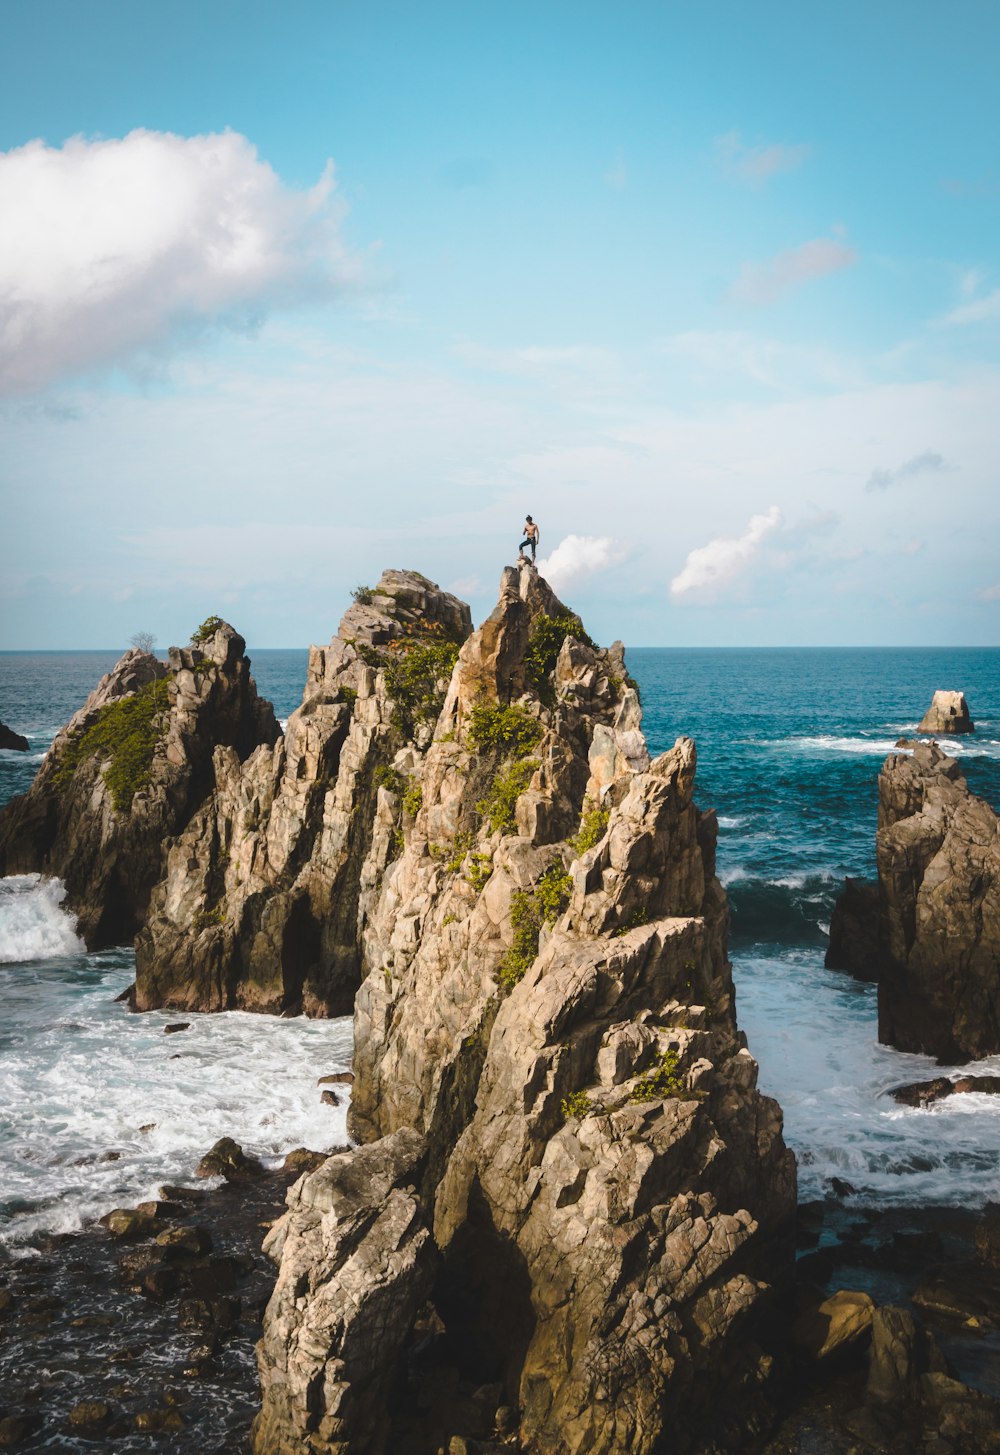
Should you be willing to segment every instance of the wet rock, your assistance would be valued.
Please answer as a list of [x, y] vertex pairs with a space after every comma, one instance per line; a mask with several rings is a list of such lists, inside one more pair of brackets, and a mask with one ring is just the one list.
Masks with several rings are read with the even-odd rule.
[[127, 1282], [141, 1285], [142, 1278], [146, 1271], [160, 1265], [163, 1261], [161, 1250], [153, 1244], [139, 1248], [129, 1249], [120, 1256], [118, 1265], [121, 1275]]
[[261, 1176], [264, 1170], [258, 1159], [246, 1156], [241, 1146], [231, 1138], [225, 1137], [217, 1141], [201, 1160], [196, 1170], [196, 1175], [200, 1177], [223, 1176], [227, 1181], [236, 1182], [244, 1181]]
[[825, 963], [828, 968], [843, 969], [862, 980], [877, 981], [885, 953], [881, 941], [879, 884], [849, 877], [844, 879], [844, 888], [836, 902], [831, 917], [829, 946], [826, 952]]
[[203, 1202], [208, 1194], [202, 1189], [170, 1184], [164, 1184], [159, 1189], [161, 1198], [168, 1202], [184, 1204], [197, 1204]]
[[165, 1260], [204, 1255], [212, 1250], [212, 1238], [207, 1229], [197, 1226], [180, 1226], [166, 1229], [158, 1234], [155, 1241]]
[[245, 1271], [235, 1257], [220, 1256], [186, 1263], [177, 1271], [185, 1289], [195, 1297], [202, 1299], [212, 1299], [232, 1293]]
[[341, 1103], [341, 1097], [335, 1092], [328, 1089], [322, 1092], [320, 1099], [322, 1103], [338, 1107]]
[[971, 794], [959, 764], [933, 744], [920, 744], [909, 756], [889, 755], [879, 776], [879, 813], [876, 846], [887, 962], [879, 978], [879, 1038], [900, 1050], [928, 1053], [949, 1064], [1000, 1052], [1000, 978], [997, 974], [996, 947], [1000, 940], [1000, 835], [997, 812], [984, 800]]
[[926, 1106], [953, 1094], [954, 1086], [949, 1077], [938, 1077], [925, 1081], [905, 1084], [892, 1089], [888, 1094], [900, 1104], [916, 1107]]
[[829, 1185], [833, 1193], [839, 1199], [843, 1199], [856, 1194], [855, 1187], [847, 1181], [835, 1176], [829, 1179]]
[[856, 1356], [867, 1344], [871, 1331], [874, 1308], [873, 1300], [867, 1293], [841, 1290], [800, 1315], [795, 1322], [792, 1335], [796, 1347], [809, 1358], [818, 1362], [828, 1360], [832, 1356]]
[[140, 1279], [140, 1286], [143, 1292], [152, 1298], [163, 1301], [174, 1297], [181, 1286], [181, 1274], [177, 1268], [167, 1263], [160, 1262], [143, 1270]]
[[209, 1331], [223, 1333], [232, 1328], [239, 1318], [241, 1311], [241, 1302], [239, 1298], [227, 1297], [216, 1298], [187, 1298], [181, 1300], [178, 1311], [179, 1326], [182, 1330]]
[[190, 1022], [177, 1022], [167, 1024], [164, 1028], [164, 1034], [172, 1034], [184, 1031], [190, 1028]]
[[0, 720], [0, 749], [23, 752], [28, 751], [29, 747], [28, 739], [22, 735], [17, 733]]
[[912, 1296], [915, 1305], [948, 1317], [961, 1320], [972, 1327], [1000, 1324], [1000, 1274], [984, 1268], [979, 1262], [962, 1262], [940, 1264], [927, 1272], [918, 1284]]
[[80, 1430], [101, 1428], [111, 1419], [112, 1413], [111, 1406], [100, 1400], [81, 1400], [71, 1408], [68, 1418], [71, 1425]]
[[912, 1399], [918, 1394], [920, 1377], [930, 1370], [947, 1373], [947, 1364], [932, 1336], [918, 1326], [912, 1315], [904, 1309], [888, 1306], [874, 1310], [872, 1321], [872, 1337], [867, 1386], [867, 1398], [882, 1402], [893, 1402]]
[[975, 1242], [977, 1257], [989, 1269], [1000, 1272], [1000, 1207], [991, 1204], [986, 1210], [975, 1229]]
[[6, 1313], [13, 1308], [15, 1301], [14, 1295], [9, 1288], [0, 1286], [0, 1314]]
[[39, 1416], [32, 1414], [14, 1414], [0, 1417], [0, 1449], [13, 1449], [42, 1426], [42, 1422]]
[[927, 1433], [935, 1432], [941, 1443], [935, 1448], [929, 1440], [924, 1446], [925, 1451], [947, 1450], [958, 1455], [996, 1455], [1000, 1448], [1000, 1402], [943, 1373], [931, 1371], [923, 1375], [920, 1382]]
[[306, 1148], [298, 1148], [291, 1151], [286, 1155], [282, 1170], [287, 1173], [293, 1174], [297, 1177], [303, 1173], [310, 1172], [321, 1166], [331, 1153], [324, 1153], [316, 1152]]
[[964, 693], [959, 691], [935, 690], [929, 709], [916, 730], [920, 733], [927, 733], [935, 736], [965, 734], [971, 733], [975, 730]]
[[317, 1081], [317, 1085], [338, 1084], [344, 1084], [349, 1085], [353, 1084], [354, 1077], [352, 1072], [348, 1071], [346, 1072], [340, 1072], [319, 1077]]
[[158, 1229], [157, 1219], [136, 1209], [119, 1208], [111, 1211], [99, 1219], [100, 1224], [105, 1227], [112, 1238], [118, 1241], [137, 1241], [154, 1236]]
[[145, 1433], [172, 1433], [182, 1431], [185, 1427], [185, 1422], [180, 1412], [174, 1409], [167, 1410], [149, 1410], [141, 1411], [135, 1415], [134, 1422], [136, 1429]]
[[167, 1221], [185, 1216], [188, 1210], [181, 1202], [165, 1199], [143, 1202], [137, 1205], [136, 1211], [157, 1221]]

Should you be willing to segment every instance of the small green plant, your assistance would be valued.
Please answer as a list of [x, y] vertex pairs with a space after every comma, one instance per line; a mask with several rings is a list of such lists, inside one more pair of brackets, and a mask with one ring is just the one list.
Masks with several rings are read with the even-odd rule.
[[539, 909], [540, 918], [543, 923], [552, 923], [560, 916], [568, 903], [572, 892], [572, 878], [564, 869], [561, 861], [556, 859], [540, 877], [533, 894]]
[[442, 927], [445, 927], [457, 921], [457, 916], [453, 913], [449, 912], [444, 917], [442, 921]]
[[201, 910], [194, 917], [193, 926], [196, 931], [201, 931], [211, 926], [218, 925], [224, 922], [225, 914], [223, 905], [217, 903], [214, 907]]
[[216, 667], [216, 663], [210, 658], [206, 657], [202, 657], [195, 665], [194, 670], [196, 674], [205, 674], [211, 671]]
[[374, 598], [374, 588], [366, 585], [358, 585], [353, 588], [350, 593], [353, 600], [356, 604], [363, 605], [370, 605]]
[[527, 788], [533, 774], [539, 766], [536, 760], [528, 758], [515, 761], [496, 774], [487, 793], [476, 805], [476, 810], [489, 824], [491, 832], [511, 833], [516, 825], [515, 809], [518, 798]]
[[575, 1091], [561, 1101], [561, 1112], [564, 1120], [577, 1119], [584, 1119], [594, 1108], [595, 1104], [589, 1096], [583, 1091]]
[[540, 910], [533, 893], [517, 889], [512, 897], [511, 922], [514, 932], [512, 944], [503, 957], [498, 968], [498, 979], [503, 989], [510, 991], [522, 979], [537, 955], [541, 920]]
[[423, 796], [423, 790], [420, 784], [411, 782], [403, 796], [403, 809], [409, 817], [414, 818], [418, 815], [422, 806]]
[[402, 855], [405, 845], [405, 840], [403, 830], [401, 826], [397, 825], [392, 830], [390, 836], [389, 855], [390, 861], [394, 861]]
[[679, 1070], [679, 1058], [675, 1051], [669, 1050], [660, 1054], [653, 1069], [637, 1081], [628, 1098], [630, 1102], [643, 1103], [684, 1095], [685, 1090]]
[[405, 781], [402, 774], [393, 767], [381, 764], [374, 772], [373, 781], [376, 788], [383, 787], [389, 792], [398, 796], [404, 789]]
[[386, 965], [382, 967], [382, 972], [384, 979], [387, 993], [391, 993], [392, 989], [392, 972], [390, 967]]
[[472, 839], [470, 833], [459, 833], [452, 842], [450, 854], [445, 864], [446, 871], [453, 874], [459, 872], [470, 850]]
[[192, 634], [190, 641], [191, 646], [198, 648], [214, 637], [218, 629], [226, 625], [222, 618], [216, 615], [210, 615], [198, 626]]
[[164, 716], [169, 706], [169, 678], [163, 677], [140, 688], [136, 693], [110, 702], [101, 709], [92, 723], [74, 735], [61, 754], [52, 780], [57, 787], [66, 786], [83, 761], [96, 756], [109, 761], [103, 775], [117, 812], [129, 812], [135, 794], [148, 784], [154, 755], [164, 727]]
[[492, 875], [493, 865], [491, 855], [482, 853], [471, 854], [466, 878], [477, 894], [481, 892]]
[[358, 697], [358, 690], [348, 685], [343, 685], [338, 689], [337, 700], [345, 703], [348, 707], [353, 709]]
[[632, 930], [645, 924], [649, 921], [649, 910], [645, 907], [639, 907], [619, 926], [612, 933], [612, 937], [621, 937], [628, 933]]
[[437, 718], [445, 699], [442, 685], [450, 680], [459, 651], [458, 644], [445, 640], [422, 640], [408, 638], [393, 644], [388, 657], [383, 659], [386, 688], [395, 705], [393, 724], [408, 737], [412, 736], [418, 724]]
[[515, 704], [506, 706], [481, 700], [471, 708], [466, 736], [469, 746], [478, 753], [496, 752], [504, 756], [525, 757], [543, 734], [541, 725], [523, 708]]
[[571, 636], [592, 648], [596, 646], [584, 629], [579, 618], [571, 612], [555, 617], [542, 614], [536, 620], [531, 631], [524, 661], [527, 677], [543, 700], [550, 700], [553, 694], [549, 678], [554, 668], [565, 638]]
[[581, 818], [580, 828], [577, 834], [568, 841], [574, 856], [578, 857], [592, 848], [603, 838], [607, 830], [610, 817], [610, 809], [600, 807], [586, 800]]

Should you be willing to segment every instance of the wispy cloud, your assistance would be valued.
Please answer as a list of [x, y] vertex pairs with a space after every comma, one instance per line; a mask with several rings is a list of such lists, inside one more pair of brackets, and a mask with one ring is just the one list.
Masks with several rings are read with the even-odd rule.
[[808, 241], [762, 262], [744, 264], [736, 281], [731, 287], [729, 295], [733, 302], [757, 306], [773, 302], [790, 290], [806, 282], [844, 269], [856, 263], [859, 257], [854, 249], [833, 239], [818, 238]]
[[922, 475], [947, 472], [949, 467], [940, 453], [928, 450], [909, 459], [893, 470], [878, 468], [873, 470], [866, 483], [866, 491], [870, 493], [883, 491], [896, 484]]
[[976, 323], [1000, 318], [1000, 289], [994, 289], [987, 294], [960, 305], [945, 315], [941, 322], [947, 325], [960, 325]]
[[788, 145], [779, 143], [754, 146], [746, 145], [738, 131], [733, 130], [717, 138], [715, 142], [715, 155], [725, 174], [744, 183], [760, 185], [773, 175], [794, 170], [802, 164], [810, 151], [807, 145]]
[[330, 163], [314, 187], [301, 191], [286, 186], [245, 137], [234, 132], [188, 137], [137, 129], [122, 139], [90, 141], [76, 136], [57, 149], [38, 140], [0, 155], [0, 212], [6, 220], [0, 236], [0, 392], [28, 392], [66, 375], [120, 363], [215, 323], [247, 328], [274, 306], [324, 296], [358, 286], [358, 273], [339, 237], [341, 214]]
[[537, 570], [557, 592], [565, 590], [591, 575], [620, 563], [627, 553], [623, 544], [610, 537], [598, 537], [570, 534], [562, 539], [549, 556], [538, 559]]
[[766, 513], [752, 516], [742, 534], [737, 537], [716, 536], [706, 544], [691, 551], [680, 573], [670, 583], [670, 594], [676, 600], [692, 594], [697, 598], [713, 598], [718, 591], [741, 575], [757, 555], [766, 537], [781, 524], [782, 516], [778, 505], [772, 505]]
[[978, 594], [979, 599], [985, 602], [989, 602], [1000, 601], [1000, 582], [980, 591]]

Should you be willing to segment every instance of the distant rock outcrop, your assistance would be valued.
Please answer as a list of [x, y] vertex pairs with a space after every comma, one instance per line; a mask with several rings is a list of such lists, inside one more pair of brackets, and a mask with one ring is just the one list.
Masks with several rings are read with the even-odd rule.
[[835, 904], [831, 917], [829, 941], [824, 964], [829, 968], [846, 970], [859, 979], [874, 981], [878, 979], [885, 958], [881, 938], [881, 910], [879, 884], [848, 876], [844, 882], [844, 889]]
[[312, 1015], [349, 1014], [361, 976], [360, 937], [367, 906], [401, 840], [400, 817], [410, 816], [422, 761], [461, 645], [471, 632], [470, 608], [416, 572], [385, 571], [374, 590], [359, 592], [329, 646], [311, 648], [303, 703], [291, 716], [281, 741], [263, 746], [248, 759], [225, 745], [215, 749], [212, 794], [167, 852], [165, 877], [153, 896], [148, 922], [137, 942], [136, 1006], [212, 1010], [236, 1006], [266, 1012], [304, 1009]]
[[17, 733], [5, 724], [0, 721], [0, 749], [12, 750], [22, 752], [28, 751], [29, 747], [28, 739], [22, 735]]
[[911, 753], [889, 755], [879, 777], [877, 849], [879, 917], [875, 948], [868, 936], [869, 948], [879, 961], [879, 1039], [901, 1050], [929, 1053], [950, 1064], [1000, 1052], [1000, 824], [994, 808], [970, 792], [958, 764], [933, 744], [917, 744]]
[[272, 744], [280, 734], [270, 704], [258, 698], [243, 640], [230, 625], [214, 619], [197, 646], [170, 649], [169, 665], [140, 650], [130, 649], [57, 736], [28, 793], [11, 801], [0, 813], [0, 875], [36, 871], [65, 880], [68, 906], [79, 916], [79, 929], [90, 949], [131, 941], [144, 919], [152, 887], [162, 875], [167, 837], [181, 830], [213, 786], [212, 753], [219, 744], [243, 758], [261, 743]]
[[[356, 1000], [351, 1129], [365, 1146], [334, 1158], [297, 1184], [267, 1246], [281, 1264], [258, 1352], [264, 1402], [253, 1433], [257, 1455], [450, 1448], [501, 1435], [524, 1452], [676, 1452], [741, 1449], [770, 1418], [769, 1315], [791, 1268], [795, 1165], [782, 1140], [780, 1108], [756, 1090], [756, 1066], [736, 1025], [724, 893], [715, 875], [716, 816], [694, 807], [695, 746], [688, 738], [650, 762], [620, 644], [601, 651], [533, 569], [505, 570], [497, 609], [461, 649], [428, 746], [397, 746], [393, 779], [370, 795], [351, 777], [336, 791], [334, 811], [357, 809], [354, 831], [364, 848], [356, 912], [363, 981]], [[356, 683], [351, 729], [381, 725], [392, 700], [383, 665]]]
[[936, 736], [966, 734], [974, 732], [974, 724], [971, 719], [968, 705], [964, 694], [959, 691], [936, 690], [931, 705], [918, 727], [918, 732]]

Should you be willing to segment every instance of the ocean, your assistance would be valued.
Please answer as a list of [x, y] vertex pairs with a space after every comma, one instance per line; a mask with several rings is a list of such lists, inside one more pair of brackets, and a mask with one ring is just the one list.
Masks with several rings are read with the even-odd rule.
[[[738, 1017], [760, 1066], [760, 1083], [784, 1108], [787, 1139], [798, 1157], [801, 1200], [823, 1197], [833, 1175], [851, 1183], [857, 1203], [884, 1208], [936, 1203], [975, 1208], [1000, 1197], [1000, 1099], [964, 1094], [925, 1111], [900, 1108], [884, 1095], [893, 1085], [935, 1074], [934, 1062], [877, 1045], [875, 988], [822, 966], [831, 909], [844, 875], [873, 874], [878, 769], [899, 736], [913, 732], [936, 687], [964, 689], [978, 727], [974, 736], [945, 745], [961, 761], [973, 791], [1000, 805], [1000, 649], [688, 650], [635, 649], [627, 657], [642, 692], [645, 732], [655, 754], [686, 733], [698, 742], [698, 802], [720, 816], [718, 868], [730, 898]], [[192, 1025], [182, 1036], [163, 1036], [171, 1013], [131, 1014], [114, 999], [134, 978], [131, 948], [86, 954], [55, 883], [21, 875], [0, 882], [0, 1257], [27, 1257], [40, 1235], [83, 1228], [108, 1209], [155, 1196], [159, 1183], [188, 1179], [202, 1153], [221, 1135], [231, 1135], [274, 1167], [292, 1146], [329, 1147], [343, 1141], [345, 1110], [320, 1103], [316, 1080], [350, 1065], [351, 1021], [258, 1018], [244, 1013], [184, 1016]], [[26, 789], [56, 731], [115, 660], [116, 653], [0, 653], [0, 718], [29, 738], [29, 754], [0, 752], [0, 802]], [[290, 650], [252, 653], [257, 684], [283, 720], [300, 702], [308, 653]], [[975, 1068], [1000, 1073], [1000, 1056]]]

